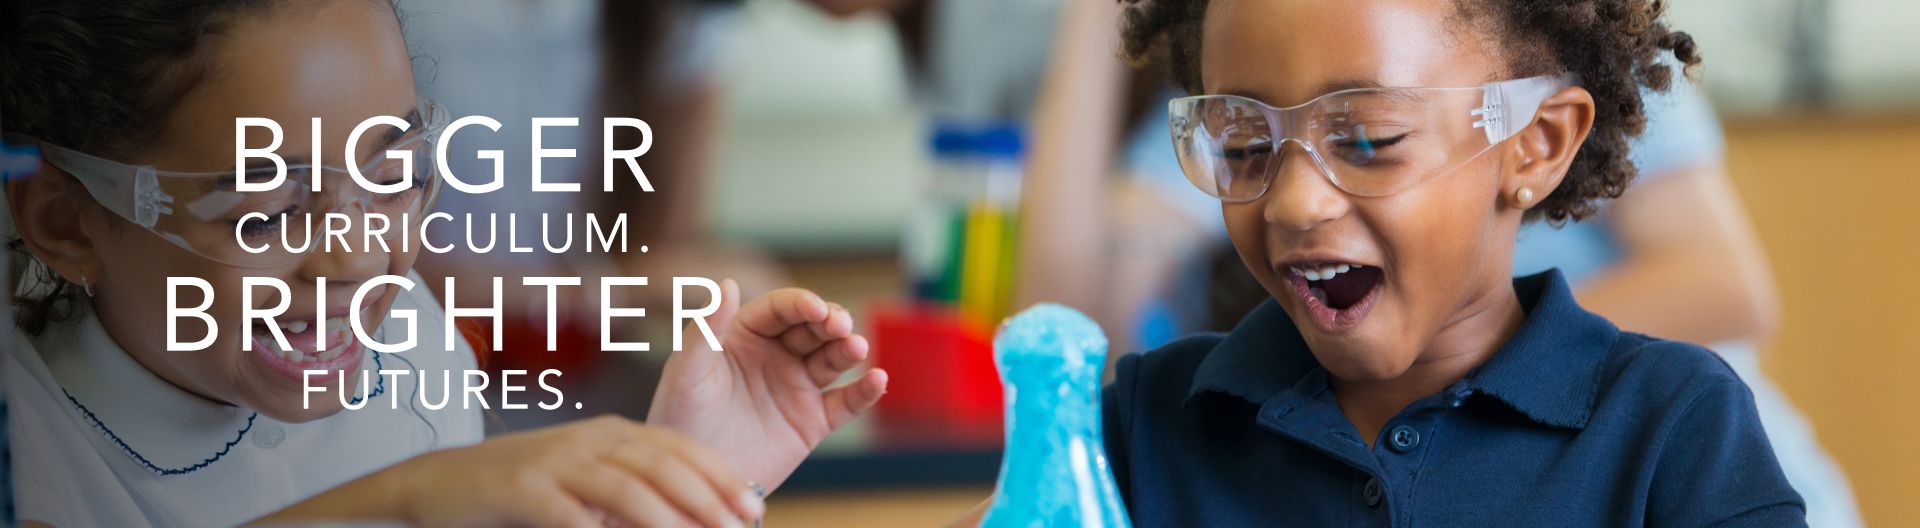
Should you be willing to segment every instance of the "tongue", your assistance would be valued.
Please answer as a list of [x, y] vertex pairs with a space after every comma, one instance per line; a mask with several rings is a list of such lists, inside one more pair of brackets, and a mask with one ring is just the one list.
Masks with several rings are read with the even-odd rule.
[[1333, 278], [1314, 284], [1324, 291], [1328, 307], [1338, 310], [1347, 309], [1365, 298], [1378, 284], [1382, 276], [1380, 270], [1376, 267], [1369, 266], [1340, 274]]

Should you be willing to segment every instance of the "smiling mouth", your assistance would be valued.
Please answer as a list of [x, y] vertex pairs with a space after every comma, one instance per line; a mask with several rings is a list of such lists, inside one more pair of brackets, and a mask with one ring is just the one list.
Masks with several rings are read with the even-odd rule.
[[[363, 347], [355, 338], [349, 326], [349, 316], [339, 315], [331, 317], [319, 318], [312, 317], [297, 319], [290, 318], [275, 323], [290, 348], [282, 347], [276, 341], [266, 323], [256, 321], [251, 330], [249, 349], [274, 372], [293, 380], [308, 380], [307, 371], [322, 371], [328, 373], [318, 378], [322, 383], [347, 370], [356, 368], [361, 359]], [[352, 315], [366, 320], [363, 312]]]
[[1341, 331], [1357, 325], [1368, 313], [1384, 281], [1384, 272], [1380, 267], [1343, 262], [1327, 261], [1289, 265], [1285, 268], [1289, 282], [1300, 296], [1303, 305], [1316, 326], [1328, 331]]
[[1336, 310], [1345, 310], [1363, 300], [1380, 282], [1383, 275], [1379, 268], [1355, 264], [1338, 263], [1307, 266], [1292, 266], [1289, 270], [1292, 275], [1303, 279], [1307, 282], [1308, 294], [1320, 303]]

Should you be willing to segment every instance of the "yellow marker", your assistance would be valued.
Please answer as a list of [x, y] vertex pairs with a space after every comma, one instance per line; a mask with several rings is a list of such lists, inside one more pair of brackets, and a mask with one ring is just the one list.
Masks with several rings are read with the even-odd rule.
[[998, 290], [1002, 289], [1000, 277], [1003, 248], [1004, 216], [989, 200], [977, 200], [968, 210], [961, 273], [960, 311], [968, 318], [990, 325], [996, 322]]

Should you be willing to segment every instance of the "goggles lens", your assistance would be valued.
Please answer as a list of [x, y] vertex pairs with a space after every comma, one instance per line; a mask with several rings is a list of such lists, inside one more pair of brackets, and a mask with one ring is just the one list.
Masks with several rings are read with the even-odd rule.
[[[350, 247], [364, 247], [364, 231], [380, 231], [379, 236], [391, 240], [422, 220], [440, 186], [432, 157], [434, 141], [423, 139], [385, 151], [386, 156], [360, 170], [364, 180], [375, 185], [404, 184], [405, 188], [393, 193], [376, 193], [357, 184], [343, 167], [290, 166], [285, 179], [278, 186], [262, 191], [237, 192], [232, 175], [217, 178], [159, 177], [159, 188], [174, 199], [170, 214], [160, 214], [150, 229], [199, 255], [221, 262], [250, 267], [275, 267], [303, 259], [309, 243], [324, 244], [322, 238], [330, 227], [326, 215], [339, 212], [353, 226]], [[273, 170], [251, 172], [245, 177], [252, 182], [271, 181]], [[317, 171], [321, 190], [313, 189]]]
[[[1227, 202], [1246, 202], [1262, 197], [1286, 162], [1305, 163], [1345, 192], [1359, 196], [1383, 196], [1397, 193], [1459, 168], [1530, 122], [1541, 100], [1567, 85], [1562, 78], [1538, 77], [1469, 88], [1393, 88], [1349, 90], [1331, 93], [1295, 107], [1277, 108], [1249, 98], [1229, 95], [1209, 95], [1177, 98], [1170, 103], [1170, 126], [1177, 156], [1188, 179], [1203, 192]], [[1297, 144], [1299, 149], [1287, 149], [1288, 142]]]
[[[117, 214], [195, 254], [218, 262], [245, 267], [277, 267], [299, 262], [315, 247], [323, 247], [328, 229], [345, 230], [350, 247], [367, 248], [376, 236], [392, 242], [420, 223], [429, 212], [442, 184], [435, 159], [439, 134], [448, 119], [444, 110], [430, 101], [422, 101], [419, 121], [398, 139], [377, 151], [371, 160], [358, 167], [362, 179], [372, 186], [400, 186], [398, 192], [375, 192], [356, 182], [345, 167], [289, 164], [279, 184], [265, 190], [238, 191], [239, 177], [254, 185], [273, 181], [278, 167], [255, 168], [236, 176], [235, 172], [171, 172], [125, 165], [42, 143], [47, 161], [79, 179], [95, 199]], [[328, 213], [341, 213], [347, 225], [336, 218], [329, 226]]]

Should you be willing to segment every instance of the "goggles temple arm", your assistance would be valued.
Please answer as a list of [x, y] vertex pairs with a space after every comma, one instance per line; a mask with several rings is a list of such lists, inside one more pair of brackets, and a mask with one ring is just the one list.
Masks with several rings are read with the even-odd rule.
[[145, 228], [154, 227], [160, 214], [171, 214], [172, 197], [160, 189], [156, 171], [150, 166], [131, 166], [100, 158], [18, 134], [8, 134], [8, 143], [33, 144], [38, 145], [46, 162], [70, 175], [80, 182], [96, 202], [116, 214]]
[[1497, 144], [1509, 138], [1531, 123], [1539, 107], [1545, 99], [1565, 88], [1575, 84], [1575, 79], [1570, 73], [1557, 76], [1543, 76], [1492, 83], [1484, 86], [1482, 106], [1469, 113], [1479, 118], [1472, 126], [1484, 129], [1490, 144]]

